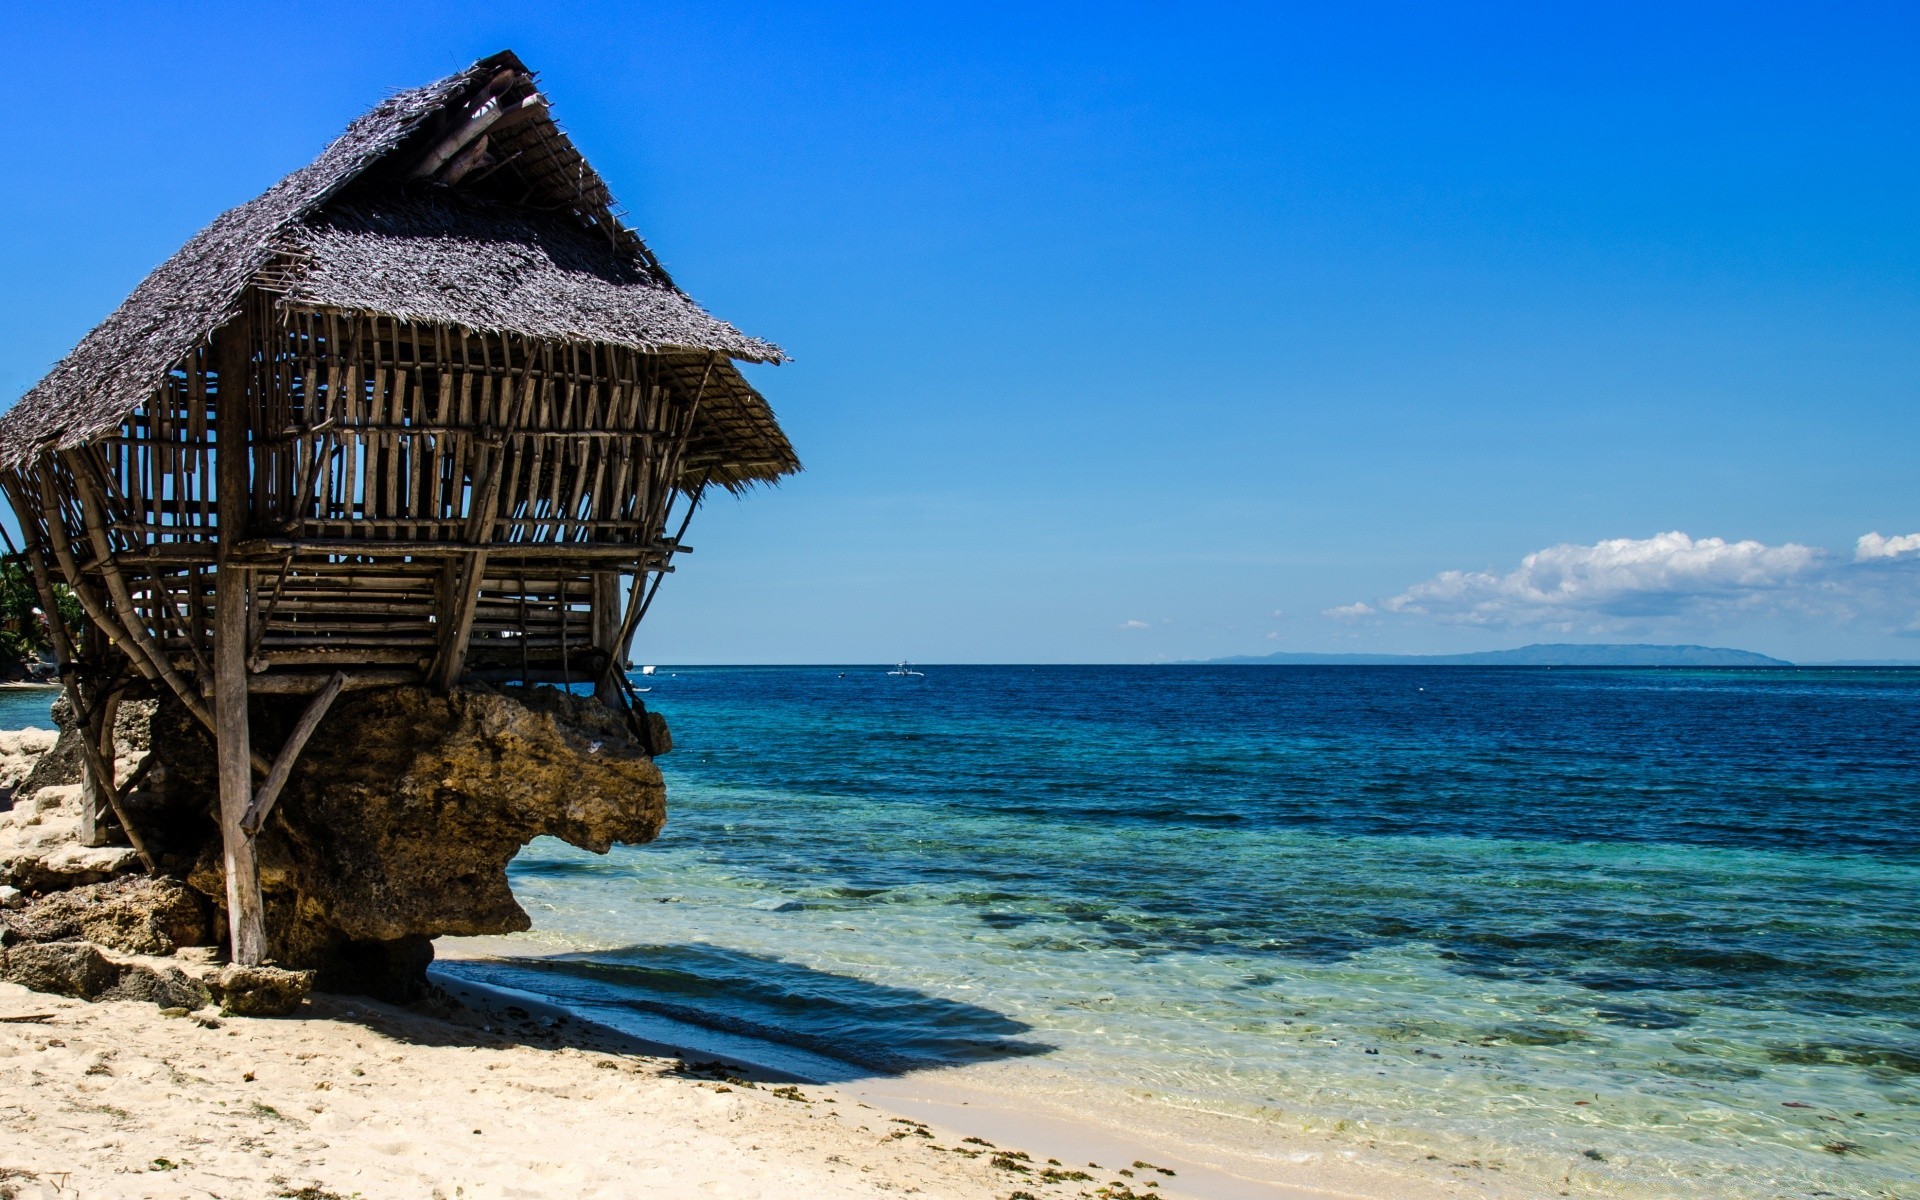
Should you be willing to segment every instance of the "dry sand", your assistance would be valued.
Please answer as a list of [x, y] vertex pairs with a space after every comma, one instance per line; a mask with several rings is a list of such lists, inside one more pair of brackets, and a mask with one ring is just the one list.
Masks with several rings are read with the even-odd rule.
[[0, 1172], [17, 1197], [123, 1197], [320, 1195], [487, 1197], [681, 1195], [748, 1196], [863, 1196], [909, 1191], [935, 1198], [1005, 1194], [1004, 1175], [979, 1161], [932, 1153], [879, 1114], [857, 1108], [843, 1114], [814, 1088], [786, 1091], [690, 1078], [675, 1060], [632, 1055], [591, 1028], [540, 1029], [535, 1021], [496, 1032], [339, 997], [318, 997], [299, 1018], [272, 1020], [168, 1016], [149, 1005], [123, 1002], [88, 1004], [0, 984]]
[[294, 1018], [254, 1019], [164, 1012], [145, 1002], [83, 1002], [0, 983], [0, 1200], [295, 1197], [301, 1200], [558, 1197], [966, 1198], [1234, 1200], [1489, 1200], [1540, 1193], [1481, 1181], [1444, 1183], [1348, 1169], [1286, 1171], [1287, 1179], [1172, 1154], [1179, 1176], [1131, 1160], [1123, 1141], [1041, 1107], [1027, 1113], [924, 1079], [820, 1087], [686, 1057], [509, 994], [462, 987], [468, 1005], [443, 1018], [352, 997], [315, 995]]
[[[136, 1002], [85, 1003], [0, 984], [0, 1197], [71, 1200], [99, 1197], [752, 1197], [1006, 1197], [1023, 1189], [1037, 1196], [1078, 1196], [1118, 1180], [1146, 1195], [1179, 1195], [1151, 1171], [1052, 1184], [993, 1165], [993, 1150], [897, 1120], [828, 1089], [700, 1078], [676, 1059], [639, 1054], [614, 1033], [536, 1013], [524, 1018], [469, 1014], [451, 1022], [353, 998], [318, 996], [296, 1017], [276, 1020], [174, 1015]], [[1045, 1162], [1012, 1162], [1037, 1173]]]

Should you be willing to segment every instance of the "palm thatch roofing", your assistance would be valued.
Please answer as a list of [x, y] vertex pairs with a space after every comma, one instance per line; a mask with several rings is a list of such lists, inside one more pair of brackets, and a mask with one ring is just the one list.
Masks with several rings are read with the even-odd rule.
[[179, 361], [235, 315], [250, 284], [280, 294], [290, 303], [450, 324], [485, 333], [615, 345], [662, 356], [670, 382], [705, 391], [686, 466], [729, 488], [777, 478], [800, 468], [767, 403], [732, 364], [785, 362], [782, 350], [708, 314], [678, 287], [635, 232], [621, 224], [605, 183], [555, 124], [531, 74], [514, 54], [505, 51], [431, 84], [394, 95], [351, 124], [320, 156], [254, 199], [223, 214], [156, 269], [0, 420], [0, 469], [24, 468], [41, 449], [68, 449], [113, 430], [146, 401]]

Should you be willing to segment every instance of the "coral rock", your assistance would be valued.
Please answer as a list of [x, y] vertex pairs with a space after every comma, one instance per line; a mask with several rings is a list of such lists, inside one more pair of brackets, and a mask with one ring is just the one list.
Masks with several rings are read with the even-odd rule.
[[315, 973], [310, 970], [294, 971], [271, 966], [245, 966], [230, 964], [221, 969], [208, 983], [224, 1014], [255, 1017], [284, 1016], [296, 1010], [314, 986]]
[[41, 942], [82, 939], [129, 953], [165, 955], [183, 946], [199, 945], [208, 940], [208, 915], [204, 899], [178, 881], [167, 877], [131, 877], [55, 893], [30, 904], [5, 920], [22, 940]]
[[[511, 893], [504, 868], [534, 837], [553, 836], [593, 852], [656, 838], [665, 817], [664, 785], [657, 767], [618, 715], [595, 700], [548, 688], [497, 690], [469, 685], [444, 696], [416, 686], [346, 694], [339, 699], [308, 745], [257, 844], [273, 960], [318, 970], [322, 989], [361, 991], [404, 1002], [419, 994], [433, 936], [501, 933], [528, 929], [531, 922]], [[177, 709], [172, 730], [163, 731], [164, 707], [153, 734], [168, 749], [164, 772], [156, 772], [153, 785], [203, 807], [215, 790], [211, 746]], [[276, 746], [297, 718], [301, 705], [262, 697], [254, 709], [255, 744]], [[206, 843], [188, 882], [219, 904], [225, 902], [221, 855], [215, 839]]]
[[107, 955], [98, 947], [84, 941], [18, 944], [0, 951], [0, 980], [19, 984], [32, 990], [90, 1000], [140, 1000], [166, 1007], [198, 1008], [210, 1002], [208, 989], [171, 963], [132, 961]]
[[78, 834], [82, 804], [79, 784], [44, 786], [17, 799], [11, 810], [0, 814], [0, 883], [31, 891], [43, 891], [100, 882], [140, 868], [138, 855], [128, 847], [87, 847], [80, 844]]

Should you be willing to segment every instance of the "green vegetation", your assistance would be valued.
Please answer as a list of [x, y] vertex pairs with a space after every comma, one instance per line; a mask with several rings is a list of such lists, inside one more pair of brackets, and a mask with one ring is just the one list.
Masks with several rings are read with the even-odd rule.
[[[0, 675], [18, 677], [27, 674], [27, 667], [37, 658], [51, 653], [47, 626], [41, 613], [39, 597], [27, 568], [18, 561], [0, 562]], [[78, 638], [83, 616], [79, 602], [64, 585], [56, 584], [54, 588], [58, 615], [74, 638]]]

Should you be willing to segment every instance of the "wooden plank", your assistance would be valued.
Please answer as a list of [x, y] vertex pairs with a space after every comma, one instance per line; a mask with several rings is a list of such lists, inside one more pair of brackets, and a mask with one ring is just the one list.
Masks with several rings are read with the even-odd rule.
[[[257, 694], [308, 694], [322, 690], [330, 684], [333, 675], [313, 673], [289, 673], [255, 676], [252, 682], [252, 690]], [[349, 677], [344, 690], [349, 691], [417, 684], [424, 679], [419, 670], [390, 670], [357, 671]]]
[[621, 707], [620, 689], [612, 673], [625, 668], [623, 649], [616, 644], [622, 622], [619, 604], [619, 573], [611, 571], [599, 571], [592, 576], [592, 645], [609, 658], [608, 669], [600, 672], [596, 680], [595, 695], [607, 706], [617, 709]]

